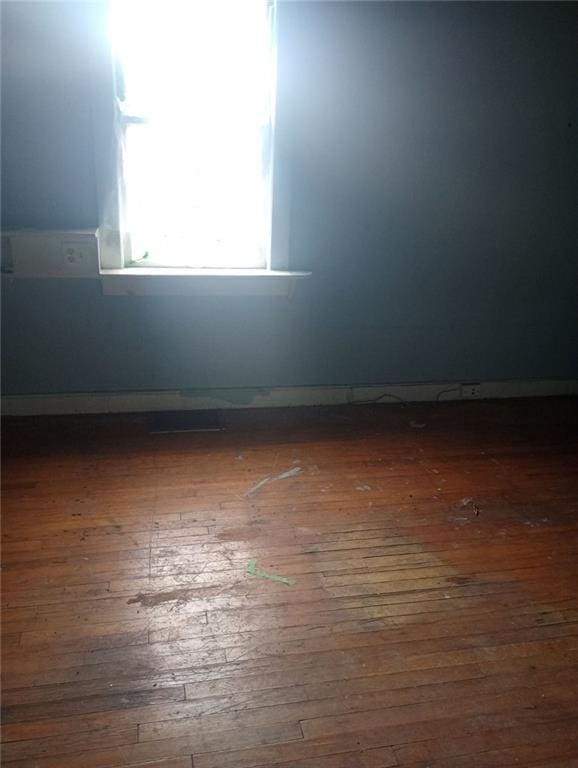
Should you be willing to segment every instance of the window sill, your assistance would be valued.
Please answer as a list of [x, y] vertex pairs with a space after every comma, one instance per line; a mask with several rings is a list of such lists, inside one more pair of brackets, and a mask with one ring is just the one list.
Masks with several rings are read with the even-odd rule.
[[114, 270], [110, 269], [99, 270], [104, 295], [153, 295], [182, 296], [202, 295], [211, 296], [252, 296], [267, 295], [292, 296], [297, 281], [311, 276], [310, 272], [295, 272], [276, 270], [254, 269], [226, 269], [212, 270], [206, 269], [150, 268], [137, 267]]

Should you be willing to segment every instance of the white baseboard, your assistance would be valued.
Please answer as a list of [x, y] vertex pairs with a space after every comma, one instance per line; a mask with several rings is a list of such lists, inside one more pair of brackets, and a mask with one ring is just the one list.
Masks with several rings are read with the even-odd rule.
[[[253, 408], [354, 404], [378, 400], [383, 403], [408, 402], [428, 402], [471, 399], [462, 397], [461, 382], [392, 384], [360, 386], [318, 386], [200, 390], [140, 391], [105, 393], [86, 393], [6, 396], [2, 398], [2, 413], [7, 416], [84, 414], [162, 411]], [[479, 399], [537, 397], [578, 395], [578, 380], [539, 379], [486, 382], [479, 383]]]

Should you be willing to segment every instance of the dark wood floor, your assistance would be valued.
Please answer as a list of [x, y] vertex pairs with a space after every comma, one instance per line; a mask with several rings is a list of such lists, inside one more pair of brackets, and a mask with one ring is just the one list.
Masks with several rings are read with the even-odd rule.
[[[3, 553], [4, 765], [16, 768], [191, 768], [250, 768], [267, 765], [301, 768], [488, 768], [497, 766], [578, 767], [578, 408], [576, 399], [515, 402], [361, 407], [225, 414], [225, 432], [149, 434], [146, 417], [92, 417], [10, 422], [5, 429]], [[251, 560], [255, 569], [296, 580], [292, 585], [245, 572]]]

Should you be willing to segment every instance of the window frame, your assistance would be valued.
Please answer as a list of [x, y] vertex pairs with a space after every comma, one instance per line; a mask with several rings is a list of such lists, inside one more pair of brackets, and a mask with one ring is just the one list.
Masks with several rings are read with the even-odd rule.
[[[117, 91], [116, 66], [108, 35], [108, 2], [103, 5], [100, 34], [102, 42], [95, 64], [92, 100], [99, 211], [98, 243], [99, 257], [99, 270], [106, 293], [121, 293], [119, 279], [126, 283], [126, 293], [160, 293], [179, 294], [185, 290], [182, 283], [196, 281], [191, 293], [208, 292], [219, 296], [227, 284], [233, 293], [245, 293], [257, 295], [263, 292], [293, 294], [295, 280], [309, 276], [309, 272], [292, 272], [289, 268], [289, 251], [291, 208], [290, 186], [278, 151], [275, 128], [275, 111], [276, 89], [274, 95], [270, 168], [271, 210], [270, 243], [266, 266], [262, 269], [238, 268], [234, 269], [150, 266], [131, 264], [130, 236], [123, 222], [124, 181], [120, 173], [123, 133], [127, 124], [147, 122], [144, 118], [124, 113]], [[272, 35], [277, 39], [275, 0], [269, 0], [272, 14]], [[276, 48], [274, 49], [273, 78], [277, 77]], [[263, 282], [257, 289], [255, 281]], [[214, 284], [221, 281], [221, 288]]]

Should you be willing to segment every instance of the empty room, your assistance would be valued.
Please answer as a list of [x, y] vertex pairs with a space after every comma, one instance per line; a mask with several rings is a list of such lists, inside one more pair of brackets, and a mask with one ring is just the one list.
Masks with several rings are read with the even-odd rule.
[[578, 4], [571, 2], [415, 2], [344, 0], [0, 0], [2, 43], [1, 120], [2, 230], [2, 766], [19, 768], [578, 768]]

